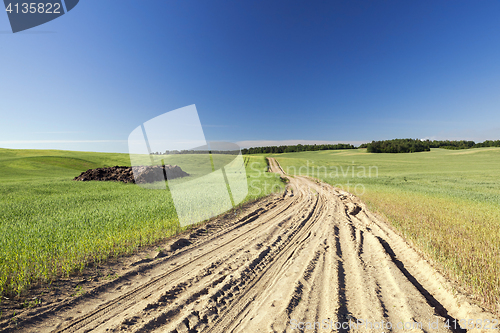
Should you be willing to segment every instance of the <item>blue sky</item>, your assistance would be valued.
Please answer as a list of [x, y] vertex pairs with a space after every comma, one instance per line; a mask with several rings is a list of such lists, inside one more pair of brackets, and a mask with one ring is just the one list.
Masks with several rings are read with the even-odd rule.
[[82, 0], [71, 12], [41, 26], [15, 34], [11, 33], [6, 12], [0, 14], [0, 148], [43, 148], [127, 152], [127, 136], [140, 124], [163, 113], [192, 104], [196, 105], [207, 139], [239, 142], [244, 146], [266, 143], [326, 142], [335, 141], [360, 143], [375, 140], [398, 138], [472, 139], [478, 141], [500, 138], [500, 7], [499, 1], [284, 1], [206, 1], [136, 0], [112, 1]]

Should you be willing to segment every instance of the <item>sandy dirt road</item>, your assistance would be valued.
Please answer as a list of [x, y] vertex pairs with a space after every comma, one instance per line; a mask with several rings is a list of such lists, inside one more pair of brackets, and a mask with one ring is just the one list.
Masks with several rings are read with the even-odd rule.
[[[325, 184], [301, 177], [290, 177], [286, 192], [261, 201], [230, 221], [219, 224], [213, 222], [195, 229], [184, 246], [170, 251], [163, 257], [142, 266], [74, 301], [43, 310], [11, 331], [42, 332], [299, 332], [364, 331], [377, 332], [400, 331], [441, 332], [447, 331], [464, 332], [453, 325], [453, 319], [488, 318], [488, 314], [468, 302], [466, 298], [453, 292], [448, 282], [402, 240], [391, 228], [369, 211], [356, 197]], [[274, 159], [270, 159], [270, 170], [286, 175]], [[447, 320], [451, 327], [444, 327]]]

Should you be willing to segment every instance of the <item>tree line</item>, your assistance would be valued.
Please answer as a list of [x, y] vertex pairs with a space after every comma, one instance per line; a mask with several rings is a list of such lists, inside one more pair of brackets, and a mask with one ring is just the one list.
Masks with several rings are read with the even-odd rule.
[[285, 146], [287, 145], [277, 146], [258, 147], [246, 148], [241, 150], [243, 154], [260, 154], [265, 153], [267, 154], [285, 153], [295, 152], [312, 151], [328, 150], [351, 149], [356, 149], [356, 147], [350, 144], [323, 144], [305, 145], [299, 144], [297, 145]]
[[168, 155], [187, 154], [219, 154], [238, 155], [240, 152], [240, 150], [179, 150], [167, 150], [164, 152], [152, 152], [151, 155]]
[[409, 153], [426, 151], [430, 151], [430, 147], [428, 142], [422, 141], [418, 139], [394, 139], [392, 140], [376, 141], [366, 144], [360, 146], [360, 148], [367, 148], [367, 152], [372, 153]]
[[500, 147], [500, 140], [492, 141], [494, 140], [488, 140], [481, 143], [475, 143], [474, 141], [460, 140], [453, 141], [447, 140], [437, 140], [429, 141], [431, 140], [408, 139], [392, 139], [394, 140], [374, 141], [370, 143], [360, 145], [359, 148], [367, 148], [367, 152], [374, 153], [410, 153], [415, 152], [430, 151], [431, 148], [456, 149], [465, 149], [485, 147]]
[[[402, 139], [394, 139], [392, 140], [373, 141], [369, 143], [362, 144], [358, 147], [348, 144], [325, 144], [303, 145], [301, 144], [288, 146], [284, 145], [280, 146], [254, 147], [241, 149], [242, 154], [271, 154], [310, 151], [331, 150], [366, 148], [369, 153], [407, 153], [428, 151], [432, 148], [457, 149], [465, 149], [485, 147], [500, 147], [500, 140], [487, 140], [481, 143], [475, 143], [474, 141], [460, 140], [451, 141], [449, 140], [438, 140]], [[240, 151], [225, 150], [227, 151], [214, 150], [210, 151], [204, 150], [168, 150], [164, 152], [154, 152], [150, 154], [155, 155], [186, 154], [226, 154], [237, 155]]]
[[481, 143], [476, 143], [473, 141], [467, 141], [463, 140], [459, 141], [451, 141], [445, 140], [447, 141], [431, 141], [431, 148], [459, 149], [481, 148], [484, 147], [500, 147], [500, 140], [487, 140]]

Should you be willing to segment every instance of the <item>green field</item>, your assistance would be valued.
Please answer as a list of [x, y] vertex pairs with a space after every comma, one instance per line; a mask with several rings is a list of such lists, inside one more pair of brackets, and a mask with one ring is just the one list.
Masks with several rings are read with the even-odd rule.
[[[0, 149], [0, 247], [0, 294], [12, 294], [25, 292], [33, 282], [49, 281], [58, 276], [67, 275], [82, 269], [90, 262], [101, 262], [109, 257], [131, 253], [141, 246], [153, 244], [181, 231], [174, 206], [169, 191], [152, 190], [118, 182], [76, 182], [71, 179], [90, 168], [120, 165], [125, 166], [130, 165], [129, 154], [122, 154], [37, 150], [18, 150]], [[266, 159], [261, 156], [245, 157], [249, 190], [245, 202], [264, 196], [283, 186], [278, 176], [263, 173], [267, 168]], [[181, 166], [189, 173], [196, 174], [197, 170], [189, 165]]]
[[293, 153], [274, 155], [285, 171], [291, 174], [301, 174], [317, 178], [357, 195], [373, 210], [386, 217], [403, 236], [426, 255], [439, 263], [448, 276], [459, 281], [468, 291], [480, 297], [484, 305], [493, 310], [500, 300], [500, 148], [479, 148], [464, 151], [433, 149], [429, 152], [405, 154], [368, 154], [366, 149]]

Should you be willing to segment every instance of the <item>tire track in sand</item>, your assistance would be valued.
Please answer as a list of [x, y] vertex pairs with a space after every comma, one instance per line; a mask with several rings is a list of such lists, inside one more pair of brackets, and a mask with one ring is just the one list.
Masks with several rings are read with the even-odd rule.
[[[345, 326], [333, 327], [333, 331], [366, 331], [375, 332], [398, 331], [397, 324], [416, 323], [410, 330], [425, 332], [447, 332], [444, 321], [456, 318], [494, 318], [452, 293], [446, 281], [417, 255], [392, 229], [374, 215], [353, 195], [304, 177], [288, 177], [275, 159], [269, 158], [270, 170], [290, 179], [285, 193], [264, 204], [258, 204], [245, 216], [214, 231], [166, 257], [135, 274], [130, 274], [78, 301], [40, 314], [38, 318], [16, 328], [21, 331], [52, 332], [242, 332], [271, 332], [328, 331], [332, 324], [341, 323]], [[429, 329], [429, 321], [439, 323], [438, 329]], [[393, 328], [374, 326], [390, 322]]]

